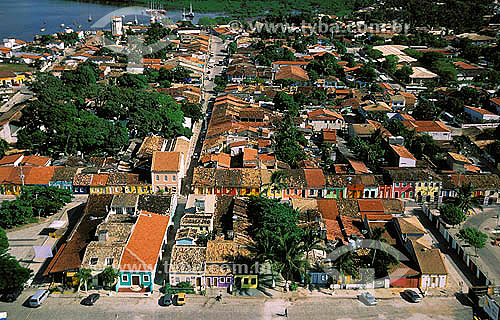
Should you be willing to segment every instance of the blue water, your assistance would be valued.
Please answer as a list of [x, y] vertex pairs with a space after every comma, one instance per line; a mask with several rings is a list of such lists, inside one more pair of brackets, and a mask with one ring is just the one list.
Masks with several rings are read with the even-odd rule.
[[[125, 9], [127, 5], [82, 2], [75, 1], [54, 0], [0, 0], [0, 40], [9, 37], [29, 41], [33, 40], [34, 34], [50, 34], [65, 30], [61, 25], [62, 24], [77, 31], [80, 24], [82, 30], [87, 30], [103, 17], [118, 9]], [[200, 17], [214, 17], [224, 15], [221, 13], [207, 13], [201, 14], [195, 12], [195, 18], [193, 22], [196, 23]], [[167, 16], [174, 21], [180, 20], [182, 16], [182, 11], [168, 11]], [[140, 23], [148, 24], [150, 17], [140, 15], [145, 10], [139, 10], [137, 17]], [[124, 21], [133, 21], [135, 16], [126, 16]], [[87, 22], [90, 14], [93, 20], [92, 22]], [[41, 27], [46, 28], [45, 32], [40, 31]], [[109, 23], [104, 29], [110, 29]]]

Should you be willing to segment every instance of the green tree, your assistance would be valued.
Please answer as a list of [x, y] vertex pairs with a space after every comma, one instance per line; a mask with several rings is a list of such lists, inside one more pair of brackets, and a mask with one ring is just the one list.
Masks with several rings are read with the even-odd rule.
[[410, 82], [410, 77], [413, 73], [413, 70], [411, 66], [407, 65], [404, 65], [402, 66], [394, 72], [394, 76], [401, 81], [406, 83]]
[[306, 284], [310, 282], [309, 279], [308, 269], [310, 265], [309, 260], [309, 255], [312, 250], [322, 250], [325, 248], [321, 244], [323, 240], [319, 233], [317, 229], [309, 228], [305, 228], [303, 232], [302, 237], [301, 249], [306, 253], [306, 259], [304, 263], [304, 277], [306, 280], [305, 282]]
[[376, 80], [376, 72], [373, 63], [369, 62], [364, 64], [361, 67], [358, 72], [360, 79], [366, 82], [372, 82]]
[[5, 140], [0, 138], [0, 158], [4, 157], [6, 152], [7, 151], [11, 148], [10, 147], [9, 143]]
[[8, 238], [5, 230], [4, 229], [0, 227], [0, 256], [2, 256], [7, 253], [7, 252], [9, 248]]
[[102, 271], [101, 275], [103, 282], [107, 287], [112, 288], [115, 284], [120, 274], [119, 270], [115, 270], [112, 266], [108, 266]]
[[33, 211], [41, 216], [46, 216], [51, 215], [57, 212], [74, 199], [71, 191], [52, 186], [25, 186], [22, 190], [18, 198], [20, 200], [30, 204], [33, 209]]
[[142, 89], [147, 87], [147, 78], [143, 75], [134, 74], [128, 73], [124, 73], [124, 74], [117, 78], [117, 84], [120, 86], [130, 88], [138, 89]]
[[277, 171], [272, 172], [269, 184], [265, 184], [263, 190], [261, 194], [266, 194], [269, 189], [273, 194], [273, 198], [275, 195], [276, 191], [281, 191], [289, 186], [286, 182], [287, 177], [288, 179], [288, 175], [285, 171], [279, 170]]
[[458, 225], [466, 220], [466, 216], [462, 210], [457, 206], [453, 204], [444, 204], [439, 208], [440, 214], [441, 219], [446, 223], [454, 226]]
[[388, 55], [387, 57], [386, 55], [384, 62], [383, 61], [382, 66], [389, 74], [393, 74], [396, 72], [399, 59], [396, 55]]
[[465, 215], [469, 215], [474, 208], [478, 208], [482, 211], [482, 206], [481, 206], [478, 198], [473, 196], [473, 192], [475, 191], [475, 188], [470, 181], [467, 183], [461, 183], [456, 190], [456, 204], [462, 211]]
[[0, 255], [0, 293], [6, 293], [11, 292], [21, 287], [30, 279], [33, 274], [33, 271], [20, 265], [18, 261], [13, 257], [8, 254]]
[[88, 288], [88, 284], [91, 280], [92, 278], [92, 274], [90, 269], [84, 268], [80, 268], [78, 271], [77, 276], [79, 280], [79, 290], [83, 285], [85, 289], [85, 292], [87, 292]]
[[33, 209], [30, 203], [28, 202], [16, 199], [17, 200], [10, 201], [6, 200], [2, 202], [0, 210], [0, 227], [5, 228], [12, 228], [12, 227], [28, 223], [33, 221]]
[[182, 102], [181, 106], [181, 110], [183, 111], [185, 117], [190, 117], [194, 121], [198, 121], [202, 119], [203, 117], [202, 107], [201, 104], [197, 103], [186, 102]]
[[462, 229], [458, 232], [457, 236], [459, 239], [464, 241], [472, 247], [474, 248], [476, 256], [477, 254], [477, 250], [485, 247], [486, 243], [488, 239], [488, 235], [475, 228], [468, 227]]

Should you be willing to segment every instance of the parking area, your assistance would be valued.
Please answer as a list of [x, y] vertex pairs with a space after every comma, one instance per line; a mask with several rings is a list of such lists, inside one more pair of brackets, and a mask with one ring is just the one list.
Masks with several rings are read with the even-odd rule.
[[405, 319], [472, 319], [472, 308], [462, 305], [455, 297], [433, 298], [425, 298], [419, 303], [410, 303], [398, 297], [393, 299], [379, 299], [377, 306], [366, 306], [356, 299], [346, 299], [331, 297], [302, 297], [294, 299], [245, 298], [239, 297], [224, 297], [222, 302], [217, 302], [213, 297], [193, 296], [187, 296], [186, 305], [165, 307], [160, 306], [158, 297], [131, 297], [101, 296], [94, 306], [84, 306], [80, 304], [83, 297], [65, 296], [50, 296], [40, 308], [33, 309], [22, 306], [22, 302], [28, 299], [30, 295], [34, 293], [34, 289], [28, 289], [23, 293], [18, 302], [9, 304], [0, 303], [0, 311], [7, 311], [9, 315], [8, 319], [30, 320], [55, 320], [80, 319], [84, 320], [117, 319], [187, 319], [191, 320], [198, 319], [239, 320], [252, 319], [282, 319], [286, 308], [290, 319]]

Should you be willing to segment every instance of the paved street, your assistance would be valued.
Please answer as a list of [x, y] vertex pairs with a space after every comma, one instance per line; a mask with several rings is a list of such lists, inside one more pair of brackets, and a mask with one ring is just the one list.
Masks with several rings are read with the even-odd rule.
[[67, 205], [57, 213], [50, 217], [44, 219], [42, 223], [23, 227], [22, 228], [7, 232], [10, 247], [9, 252], [10, 254], [20, 260], [23, 265], [33, 270], [35, 276], [39, 270], [43, 265], [46, 259], [34, 259], [34, 253], [33, 246], [44, 246], [42, 245], [54, 246], [57, 240], [48, 236], [46, 228], [55, 220], [61, 220], [66, 221], [66, 227], [68, 224], [68, 215], [72, 216], [73, 214], [77, 215], [77, 208], [81, 208], [79, 206], [87, 201], [87, 196], [75, 196], [72, 202]]
[[[478, 254], [480, 257], [480, 265], [483, 270], [488, 273], [489, 278], [496, 282], [496, 285], [500, 285], [500, 269], [497, 267], [500, 266], [500, 246], [494, 246], [491, 242], [492, 237], [497, 233], [493, 233], [497, 227], [498, 220], [498, 216], [500, 213], [500, 208], [496, 206], [494, 207], [486, 207], [481, 211], [476, 209], [476, 215], [469, 217], [464, 224], [463, 227], [471, 227], [476, 228], [488, 235], [490, 239], [484, 248], [478, 250]], [[468, 249], [476, 262], [477, 260], [474, 250], [471, 248]]]
[[9, 315], [8, 319], [21, 320], [56, 320], [79, 319], [86, 320], [115, 319], [132, 320], [147, 319], [187, 319], [191, 320], [200, 319], [237, 320], [254, 319], [284, 319], [283, 314], [286, 307], [290, 319], [428, 319], [472, 319], [472, 311], [470, 307], [463, 306], [454, 298], [425, 298], [420, 304], [411, 304], [399, 298], [378, 301], [378, 305], [373, 307], [365, 306], [355, 299], [339, 299], [330, 297], [310, 298], [304, 298], [291, 302], [279, 299], [255, 298], [224, 298], [222, 303], [216, 302], [214, 298], [196, 296], [187, 298], [187, 305], [180, 307], [162, 307], [158, 305], [158, 298], [144, 298], [102, 297], [93, 307], [85, 307], [79, 304], [81, 298], [65, 297], [49, 297], [40, 308], [32, 309], [21, 306], [21, 302], [25, 300], [35, 291], [31, 289], [24, 292], [19, 303], [10, 304], [0, 303], [0, 311], [7, 311]]

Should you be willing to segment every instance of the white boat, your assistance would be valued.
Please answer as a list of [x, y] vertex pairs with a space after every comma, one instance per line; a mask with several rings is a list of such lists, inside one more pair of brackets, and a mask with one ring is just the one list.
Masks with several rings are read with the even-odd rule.
[[46, 30], [47, 29], [42, 27], [40, 30], [41, 32], [45, 32]]
[[62, 29], [63, 28], [65, 27], [65, 24], [62, 24], [60, 25]]
[[91, 22], [92, 22], [92, 17], [89, 13], [88, 21]]

